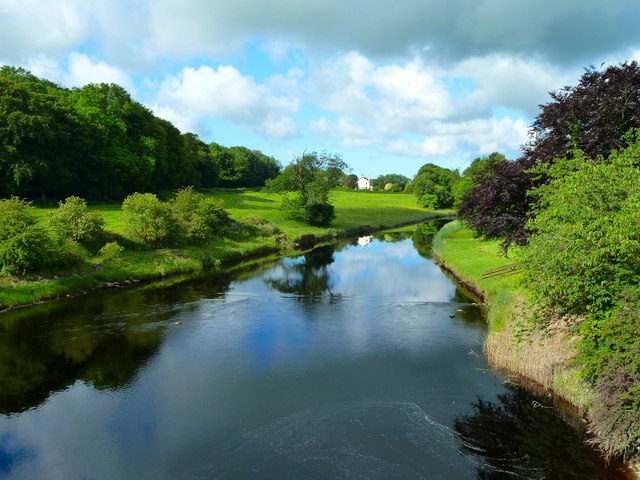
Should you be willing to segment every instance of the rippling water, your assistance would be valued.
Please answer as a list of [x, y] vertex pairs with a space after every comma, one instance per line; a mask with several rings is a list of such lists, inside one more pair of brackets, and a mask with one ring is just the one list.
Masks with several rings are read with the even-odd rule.
[[505, 385], [489, 371], [481, 353], [485, 328], [480, 310], [453, 285], [428, 258], [428, 247], [396, 235], [325, 247], [240, 274], [215, 275], [176, 285], [98, 294], [0, 315], [0, 479], [292, 479], [616, 478], [600, 470], [573, 431], [558, 419], [553, 409]]

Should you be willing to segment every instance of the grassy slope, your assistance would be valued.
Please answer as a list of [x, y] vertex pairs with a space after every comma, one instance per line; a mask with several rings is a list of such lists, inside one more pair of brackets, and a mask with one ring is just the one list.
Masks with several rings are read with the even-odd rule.
[[572, 333], [561, 327], [561, 322], [546, 331], [535, 330], [531, 321], [532, 310], [529, 295], [520, 274], [503, 275], [486, 278], [481, 277], [487, 271], [517, 263], [517, 252], [510, 253], [510, 259], [502, 254], [498, 242], [475, 238], [472, 232], [456, 221], [445, 226], [434, 239], [434, 256], [462, 280], [471, 284], [479, 291], [489, 305], [489, 332], [485, 345], [485, 352], [490, 363], [501, 372], [526, 378], [552, 391], [584, 412], [588, 408], [594, 396], [587, 385], [582, 381], [576, 368], [570, 364], [575, 354], [575, 343], [577, 339]]
[[311, 227], [287, 218], [286, 213], [280, 210], [281, 195], [277, 194], [252, 191], [241, 192], [226, 191], [214, 192], [215, 196], [224, 199], [225, 207], [235, 220], [246, 220], [252, 217], [262, 218], [275, 224], [285, 233], [292, 236], [299, 236], [305, 234], [322, 235], [337, 231], [344, 231], [368, 225], [376, 227], [396, 225], [404, 223], [421, 221], [429, 213], [417, 205], [415, 197], [411, 195], [399, 193], [386, 193], [343, 191], [335, 190], [330, 197], [336, 209], [336, 217], [330, 228]]
[[[281, 195], [250, 191], [216, 191], [209, 194], [223, 199], [226, 207], [232, 218], [241, 222], [247, 222], [253, 217], [272, 222], [279, 230], [280, 244], [274, 235], [258, 236], [242, 240], [216, 239], [203, 245], [174, 249], [147, 250], [128, 236], [119, 204], [92, 205], [90, 209], [99, 212], [105, 220], [105, 229], [119, 238], [119, 242], [128, 248], [118, 260], [106, 266], [98, 256], [93, 258], [81, 269], [61, 275], [57, 278], [36, 278], [25, 280], [9, 277], [0, 277], [0, 305], [13, 306], [74, 293], [103, 286], [108, 282], [122, 282], [126, 280], [157, 278], [172, 274], [197, 271], [207, 264], [215, 264], [227, 260], [238, 260], [247, 256], [286, 250], [294, 239], [306, 234], [313, 234], [318, 236], [331, 235], [368, 225], [376, 228], [412, 222], [416, 223], [434, 215], [418, 206], [413, 195], [346, 191], [334, 191], [331, 198], [336, 208], [336, 218], [330, 228], [311, 227], [289, 219], [280, 209]], [[42, 222], [48, 217], [54, 207], [40, 207], [37, 212]]]

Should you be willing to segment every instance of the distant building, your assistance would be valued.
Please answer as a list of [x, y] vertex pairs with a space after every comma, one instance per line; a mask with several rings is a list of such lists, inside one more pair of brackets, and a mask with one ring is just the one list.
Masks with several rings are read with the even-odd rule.
[[358, 190], [372, 190], [371, 181], [369, 178], [362, 176], [357, 181], [357, 186]]

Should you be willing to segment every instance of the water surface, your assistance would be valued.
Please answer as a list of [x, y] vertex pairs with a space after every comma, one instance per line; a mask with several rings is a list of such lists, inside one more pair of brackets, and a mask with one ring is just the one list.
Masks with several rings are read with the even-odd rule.
[[298, 258], [287, 258], [249, 272], [205, 277], [177, 285], [97, 294], [0, 315], [0, 479], [330, 479], [615, 478], [599, 470], [577, 436], [545, 404], [509, 387], [489, 370], [481, 353], [485, 327], [481, 311], [429, 259], [427, 227], [413, 242], [399, 234], [360, 239], [347, 245], [321, 247]]

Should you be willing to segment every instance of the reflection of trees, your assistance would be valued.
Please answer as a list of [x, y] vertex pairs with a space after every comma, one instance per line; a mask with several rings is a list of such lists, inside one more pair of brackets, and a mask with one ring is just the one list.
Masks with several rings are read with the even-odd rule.
[[98, 389], [118, 389], [132, 382], [138, 372], [158, 351], [164, 337], [165, 328], [178, 312], [192, 307], [184, 303], [229, 290], [230, 277], [211, 276], [179, 284], [141, 291], [97, 292], [93, 295], [72, 298], [63, 302], [43, 304], [32, 308], [3, 313], [0, 319], [0, 413], [7, 414], [21, 411], [39, 405], [52, 393], [63, 389], [80, 379]]
[[428, 259], [432, 259], [432, 244], [433, 238], [438, 231], [447, 222], [443, 221], [434, 221], [419, 225], [413, 233], [411, 238], [415, 249], [421, 256]]
[[268, 286], [282, 293], [297, 295], [302, 299], [311, 299], [316, 302], [323, 295], [328, 293], [332, 297], [334, 296], [331, 291], [332, 284], [329, 270], [327, 266], [334, 262], [334, 247], [330, 245], [325, 245], [304, 254], [304, 261], [292, 263], [281, 263], [281, 277], [264, 279]]
[[459, 416], [455, 421], [455, 429], [462, 442], [461, 453], [477, 457], [480, 461], [478, 468], [478, 478], [485, 479], [522, 478], [575, 479], [598, 478], [596, 468], [588, 450], [575, 431], [558, 417], [554, 409], [541, 404], [528, 394], [520, 390], [513, 389], [507, 393], [498, 396], [499, 402], [490, 402], [479, 399], [472, 404], [474, 414]]
[[383, 241], [389, 243], [393, 243], [401, 241], [405, 239], [405, 234], [406, 233], [402, 232], [389, 231], [375, 235], [376, 240]]

